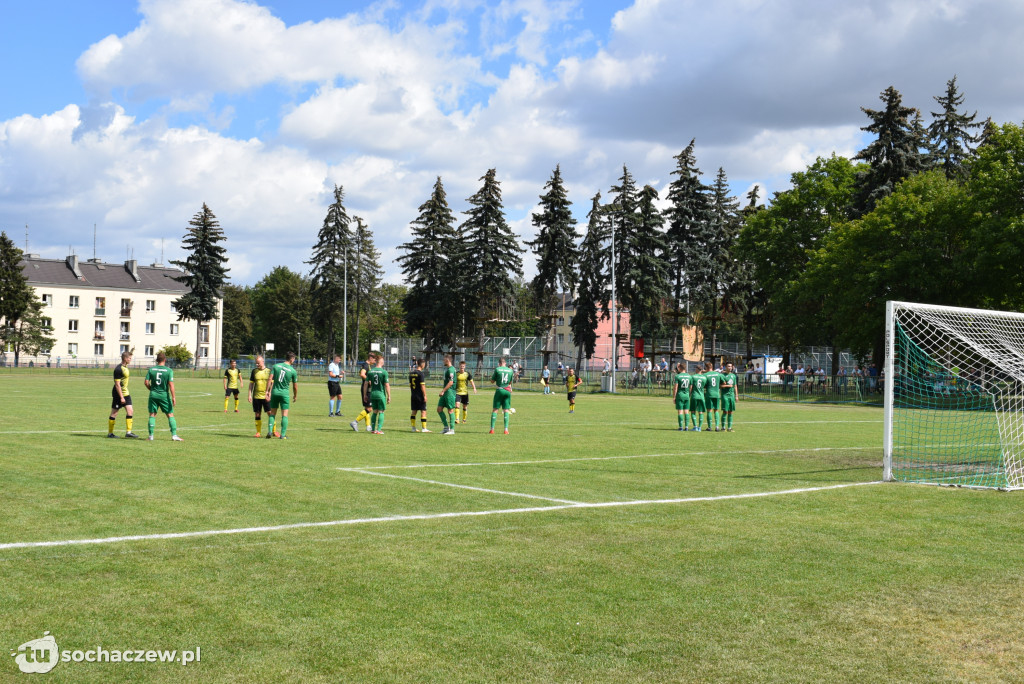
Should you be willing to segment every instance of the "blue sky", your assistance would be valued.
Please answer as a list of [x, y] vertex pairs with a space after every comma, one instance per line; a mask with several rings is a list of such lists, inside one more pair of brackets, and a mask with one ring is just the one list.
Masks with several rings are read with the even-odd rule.
[[919, 0], [847, 2], [824, 0], [735, 0], [713, 3], [678, 0], [587, 2], [580, 0], [444, 0], [359, 2], [184, 0], [26, 3], [0, 0], [0, 88], [0, 226], [21, 244], [30, 225], [30, 251], [57, 258], [72, 250], [91, 257], [93, 223], [97, 226], [100, 257], [116, 261], [130, 247], [144, 263], [159, 259], [161, 239], [173, 259], [190, 217], [207, 201], [226, 229], [234, 282], [250, 285], [279, 263], [302, 271], [336, 182], [345, 188], [349, 212], [367, 219], [383, 252], [388, 280], [401, 280], [392, 260], [438, 174], [443, 178], [453, 209], [460, 212], [488, 168], [497, 168], [510, 224], [525, 239], [532, 237], [530, 214], [553, 167], [560, 164], [580, 219], [597, 190], [606, 194], [626, 163], [639, 181], [665, 192], [677, 153], [694, 137], [699, 165], [709, 181], [721, 165], [738, 196], [759, 184], [765, 193], [785, 189], [790, 175], [823, 154], [853, 154], [864, 145], [860, 107], [877, 107], [879, 92], [892, 84], [928, 118], [936, 96], [955, 73], [970, 109], [1001, 122], [1023, 119], [1024, 5], [1014, 0]]

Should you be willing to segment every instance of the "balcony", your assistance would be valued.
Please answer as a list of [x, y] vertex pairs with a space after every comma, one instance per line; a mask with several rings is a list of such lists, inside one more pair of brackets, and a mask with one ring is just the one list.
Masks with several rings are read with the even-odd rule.
[[96, 307], [95, 310], [95, 316], [105, 316], [105, 307]]
[[130, 333], [128, 332], [121, 332], [120, 335], [120, 340], [122, 341], [126, 341], [130, 340]]
[[126, 308], [121, 308], [120, 311], [120, 316], [123, 317], [130, 317], [131, 315], [132, 310], [131, 306]]
[[95, 332], [94, 333], [94, 340], [102, 341], [105, 340], [105, 333], [102, 331], [97, 331]]

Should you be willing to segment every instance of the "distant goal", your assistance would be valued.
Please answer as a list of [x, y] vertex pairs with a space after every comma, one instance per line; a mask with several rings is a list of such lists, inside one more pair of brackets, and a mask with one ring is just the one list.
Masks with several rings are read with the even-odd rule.
[[884, 461], [883, 479], [941, 485], [1009, 489], [1024, 489], [1024, 314], [888, 301], [886, 327]]

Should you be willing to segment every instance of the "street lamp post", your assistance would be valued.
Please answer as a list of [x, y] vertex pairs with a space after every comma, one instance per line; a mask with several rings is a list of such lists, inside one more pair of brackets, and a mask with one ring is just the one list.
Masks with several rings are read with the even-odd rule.
[[615, 255], [615, 223], [613, 219], [611, 223], [611, 256], [612, 316], [612, 353], [613, 357], [612, 370], [612, 387], [611, 392], [616, 394], [616, 373], [618, 360], [617, 319], [616, 284]]
[[300, 366], [301, 364], [301, 332], [298, 333], [298, 352], [297, 350], [298, 362]]
[[347, 319], [348, 315], [347, 302], [347, 257], [348, 249], [346, 244], [344, 255], [344, 287], [343, 310], [343, 369], [347, 364], [348, 357], [347, 336]]

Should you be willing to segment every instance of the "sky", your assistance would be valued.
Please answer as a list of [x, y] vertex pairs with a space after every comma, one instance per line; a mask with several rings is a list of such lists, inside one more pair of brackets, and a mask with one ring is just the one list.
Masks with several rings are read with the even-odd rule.
[[[43, 257], [92, 256], [94, 227], [98, 258], [118, 262], [130, 254], [144, 264], [183, 257], [180, 244], [191, 218], [207, 203], [226, 232], [232, 283], [250, 286], [280, 264], [303, 273], [336, 184], [343, 187], [349, 214], [362, 217], [374, 233], [388, 281], [402, 281], [394, 260], [439, 175], [458, 218], [489, 168], [496, 169], [510, 226], [525, 242], [535, 234], [530, 217], [555, 166], [559, 164], [581, 229], [594, 194], [608, 194], [625, 167], [666, 196], [677, 154], [694, 138], [698, 165], [709, 184], [721, 166], [739, 198], [757, 184], [763, 197], [788, 188], [789, 177], [823, 155], [851, 156], [866, 145], [862, 107], [880, 108], [879, 94], [891, 84], [929, 121], [948, 80], [955, 75], [969, 111], [999, 123], [1024, 121], [1024, 4], [1017, 0], [728, 0], [716, 2], [681, 0], [381, 0], [374, 2], [278, 0], [262, 3], [233, 0], [50, 0], [45, 3], [0, 0], [0, 227], [20, 246]], [[531, 254], [523, 258], [528, 277], [535, 272]]]

